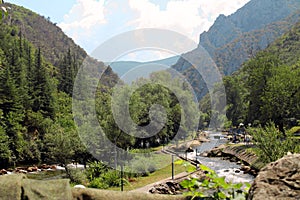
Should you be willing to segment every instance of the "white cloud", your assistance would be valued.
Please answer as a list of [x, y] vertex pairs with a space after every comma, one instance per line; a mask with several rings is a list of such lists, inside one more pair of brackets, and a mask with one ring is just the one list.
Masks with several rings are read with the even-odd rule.
[[69, 12], [69, 13], [64, 16], [64, 21], [58, 25], [66, 32], [73, 32], [72, 36], [75, 36], [79, 34], [75, 32], [80, 30], [84, 33], [88, 35], [92, 30], [95, 26], [102, 25], [106, 23], [106, 20], [104, 14], [104, 0], [96, 1], [98, 0], [77, 0], [77, 3], [73, 6]]
[[166, 8], [162, 10], [159, 6], [149, 0], [129, 0], [129, 5], [134, 11], [138, 13], [138, 18], [133, 20], [131, 23], [135, 25], [138, 28], [165, 28], [177, 31], [188, 36], [197, 41], [200, 33], [209, 28], [213, 23], [216, 18], [219, 14], [223, 14], [228, 15], [232, 13], [250, 0], [247, 0], [178, 0], [170, 0], [167, 4]]
[[80, 45], [90, 53], [99, 45], [106, 40], [113, 36], [123, 32], [140, 28], [162, 28], [176, 31], [189, 37], [198, 43], [199, 35], [210, 27], [219, 14], [230, 15], [250, 0], [164, 0], [163, 6], [161, 1], [155, 0], [77, 0], [72, 9], [64, 16], [64, 21], [58, 25]]

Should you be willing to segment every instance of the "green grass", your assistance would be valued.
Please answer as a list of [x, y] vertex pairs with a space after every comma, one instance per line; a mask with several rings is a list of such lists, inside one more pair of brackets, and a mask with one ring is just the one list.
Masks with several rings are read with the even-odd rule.
[[[172, 171], [171, 173], [172, 167], [171, 163], [170, 165], [169, 165], [150, 174], [149, 176], [136, 178], [133, 182], [129, 183], [129, 184], [124, 186], [124, 191], [128, 191], [140, 188], [153, 183], [157, 182], [161, 180], [166, 179], [172, 176]], [[182, 165], [175, 164], [175, 175], [186, 171], [186, 168]], [[120, 190], [120, 187], [111, 187], [113, 188], [109, 188], [109, 190]]]
[[64, 171], [60, 170], [57, 170], [53, 171], [46, 171], [35, 173], [30, 173], [26, 174], [27, 178], [31, 179], [40, 180], [55, 179], [64, 178], [66, 177], [66, 173]]

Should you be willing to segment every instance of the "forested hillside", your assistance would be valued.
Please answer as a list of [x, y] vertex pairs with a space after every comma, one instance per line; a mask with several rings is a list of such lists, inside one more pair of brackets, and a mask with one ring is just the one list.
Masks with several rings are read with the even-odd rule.
[[[74, 43], [72, 39], [68, 38], [55, 24], [33, 12], [22, 7], [10, 4], [5, 4], [6, 7], [10, 7], [8, 15], [3, 18], [0, 22], [0, 129], [0, 167], [6, 167], [15, 163], [24, 164], [46, 162], [64, 163], [71, 159], [81, 158], [86, 159], [91, 158], [84, 148], [80, 143], [73, 120], [72, 109], [72, 100], [73, 84], [78, 70], [85, 59], [97, 66], [100, 71], [106, 68], [103, 63], [89, 57], [84, 50]], [[118, 76], [111, 71], [108, 67], [99, 83], [104, 89], [103, 94], [118, 82]]]
[[[3, 20], [6, 25], [17, 27], [18, 30], [13, 34], [20, 35], [32, 43], [35, 47], [40, 49], [46, 61], [48, 61], [54, 66], [59, 69], [65, 70], [65, 66], [66, 62], [76, 62], [77, 67], [80, 67], [84, 59], [91, 59], [83, 49], [79, 46], [70, 38], [54, 23], [52, 23], [50, 17], [41, 16], [34, 12], [23, 7], [12, 4], [6, 3], [4, 5], [11, 8], [9, 11], [9, 15]], [[119, 78], [110, 68], [105, 66], [103, 62], [94, 60], [94, 63], [98, 65], [100, 69], [107, 69], [107, 73], [106, 71], [104, 80], [112, 80], [107, 82], [103, 81], [102, 83], [105, 84], [111, 83], [110, 87], [114, 85], [113, 82], [117, 82]]]
[[[300, 3], [296, 0], [289, 1], [283, 0], [252, 0], [233, 14], [229, 16], [220, 15], [216, 20], [213, 26], [208, 31], [201, 34], [200, 39], [199, 48], [203, 47], [210, 55], [223, 75], [229, 75], [238, 70], [245, 61], [254, 56], [258, 51], [262, 50], [292, 27], [298, 20], [300, 15]], [[191, 64], [183, 58], [196, 53], [197, 49], [187, 53], [188, 54], [180, 58], [176, 64], [171, 66], [185, 75], [188, 79], [196, 92], [198, 99], [200, 99], [207, 93], [207, 89], [205, 83], [202, 78], [191, 65]]]
[[[130, 99], [130, 110], [137, 125], [142, 127], [148, 125], [152, 120], [149, 114], [152, 105], [156, 103], [165, 106], [167, 119], [166, 124], [160, 132], [155, 136], [143, 139], [134, 137], [129, 135], [119, 128], [115, 121], [111, 105], [113, 91], [111, 87], [118, 81], [118, 77], [108, 68], [97, 85], [96, 90], [93, 94], [97, 104], [90, 111], [88, 105], [93, 99], [82, 99], [87, 91], [94, 88], [86, 84], [99, 79], [94, 76], [102, 71], [104, 64], [90, 57], [85, 58], [85, 63], [98, 71], [90, 71], [90, 77], [78, 76], [80, 87], [73, 92], [74, 79], [83, 61], [83, 57], [77, 56], [76, 46], [68, 46], [68, 43], [60, 43], [56, 49], [57, 37], [43, 29], [33, 25], [33, 23], [44, 23], [52, 29], [54, 25], [40, 16], [20, 7], [12, 6], [12, 12], [1, 22], [0, 38], [0, 168], [16, 165], [47, 163], [55, 163], [65, 166], [73, 160], [83, 163], [97, 159], [102, 159], [109, 163], [113, 163], [122, 154], [112, 149], [103, 139], [107, 138], [119, 147], [128, 150], [158, 146], [162, 143], [167, 143], [173, 139], [179, 128], [183, 130], [182, 138], [186, 137], [195, 126], [197, 117], [192, 117], [192, 113], [197, 116], [196, 105], [193, 101], [185, 111], [181, 110], [180, 103], [171, 90], [159, 85], [147, 84], [135, 91]], [[175, 90], [181, 91], [179, 98], [187, 102], [191, 98], [185, 90], [186, 86], [167, 75], [154, 74], [150, 77], [155, 82], [173, 82]], [[116, 99], [121, 106], [125, 98], [140, 85], [145, 81], [141, 79], [130, 87], [125, 85], [120, 97]], [[72, 94], [82, 107], [82, 113], [72, 113]], [[86, 138], [88, 143], [84, 144], [80, 141], [87, 141], [78, 136], [78, 128], [82, 124], [85, 128], [80, 130], [80, 136]], [[124, 118], [122, 112], [128, 107], [122, 107], [114, 113], [120, 115], [120, 119]], [[98, 121], [93, 124], [93, 110], [96, 110]], [[131, 134], [137, 134], [140, 130], [133, 129]], [[26, 21], [27, 25], [17, 20], [20, 18]], [[74, 117], [81, 122], [80, 124], [75, 124]], [[33, 43], [31, 34], [36, 35]], [[154, 126], [160, 127], [159, 120]], [[99, 131], [98, 125], [102, 127], [103, 131]], [[193, 119], [186, 121], [185, 116]], [[47, 37], [47, 44], [42, 37]], [[56, 52], [53, 56], [50, 52]], [[19, 23], [9, 23], [14, 21]]]
[[[236, 126], [240, 123], [250, 123], [253, 125], [264, 125], [270, 122], [274, 122], [283, 133], [286, 126], [296, 125], [300, 117], [300, 84], [299, 80], [300, 74], [300, 21], [295, 26], [271, 45], [265, 50], [260, 52], [253, 58], [244, 64], [242, 69], [237, 72], [233, 75], [224, 78], [224, 84], [226, 89], [227, 105], [227, 114], [228, 120], [226, 126], [232, 125]], [[209, 109], [208, 96], [200, 102], [200, 106], [206, 113]]]

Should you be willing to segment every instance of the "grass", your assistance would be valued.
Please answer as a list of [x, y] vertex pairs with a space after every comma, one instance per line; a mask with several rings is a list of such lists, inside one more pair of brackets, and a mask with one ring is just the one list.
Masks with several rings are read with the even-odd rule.
[[[128, 191], [140, 188], [146, 186], [146, 185], [154, 183], [164, 179], [166, 179], [172, 176], [172, 171], [171, 173], [172, 167], [172, 166], [171, 164], [150, 174], [149, 176], [136, 178], [134, 181], [129, 184], [124, 186], [124, 191]], [[186, 168], [182, 165], [175, 164], [174, 169], [175, 167], [175, 175], [186, 171]], [[111, 187], [113, 188], [109, 188], [109, 190], [120, 190], [120, 187]]]
[[26, 174], [27, 178], [32, 179], [39, 180], [56, 179], [62, 178], [66, 176], [66, 173], [64, 171], [60, 170], [55, 170], [57, 171], [46, 171], [35, 173], [30, 173]]

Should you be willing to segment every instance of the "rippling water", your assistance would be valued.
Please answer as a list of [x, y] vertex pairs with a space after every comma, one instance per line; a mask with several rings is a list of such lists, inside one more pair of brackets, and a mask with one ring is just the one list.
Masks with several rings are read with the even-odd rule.
[[[224, 160], [221, 158], [210, 158], [199, 156], [197, 156], [197, 160], [199, 160], [201, 164], [205, 165], [216, 171], [216, 173], [220, 176], [225, 176], [227, 181], [230, 181], [235, 183], [240, 182], [252, 182], [254, 179], [253, 175], [245, 174], [240, 170], [241, 166], [242, 165], [236, 164], [238, 163], [227, 161], [229, 160]], [[220, 145], [226, 143], [226, 139], [223, 138], [221, 133], [214, 132], [210, 132], [210, 142], [204, 143], [201, 146], [197, 147], [197, 152], [200, 153], [210, 150], [215, 147]]]

